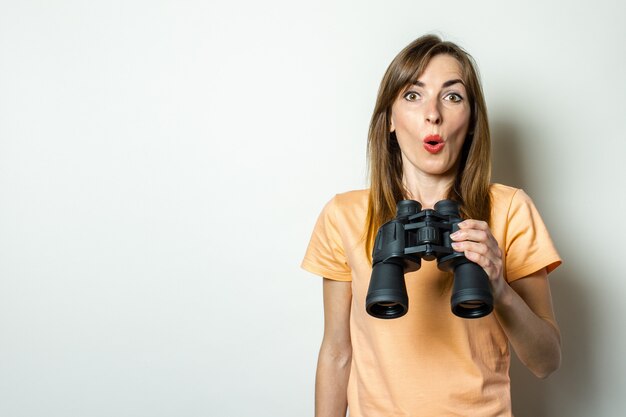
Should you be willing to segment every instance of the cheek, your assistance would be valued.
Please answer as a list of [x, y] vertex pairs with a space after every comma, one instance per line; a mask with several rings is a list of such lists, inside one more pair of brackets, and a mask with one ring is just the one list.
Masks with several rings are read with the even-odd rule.
[[452, 135], [458, 140], [463, 141], [469, 130], [469, 117], [460, 117], [460, 116], [452, 120], [449, 126], [450, 130], [447, 132]]
[[398, 114], [393, 119], [393, 126], [395, 127], [396, 133], [402, 132], [406, 135], [416, 135], [420, 130], [420, 124], [417, 119], [414, 115], [406, 114]]
[[391, 128], [397, 132], [408, 132], [409, 134], [413, 132], [418, 128], [419, 122], [419, 118], [414, 107], [409, 107], [400, 102], [397, 102], [392, 106], [390, 119], [391, 121]]

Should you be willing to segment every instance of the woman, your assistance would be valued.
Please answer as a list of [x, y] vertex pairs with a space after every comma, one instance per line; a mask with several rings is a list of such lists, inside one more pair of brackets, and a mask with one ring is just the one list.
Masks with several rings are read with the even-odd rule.
[[[490, 136], [483, 94], [474, 62], [459, 46], [430, 35], [415, 40], [393, 60], [382, 80], [369, 131], [368, 150], [370, 189], [336, 195], [325, 207], [318, 220], [302, 265], [304, 269], [324, 277], [324, 335], [319, 356], [316, 380], [316, 416], [344, 416], [348, 407], [350, 416], [511, 416], [509, 372], [510, 345], [524, 364], [536, 375], [543, 379], [560, 365], [560, 336], [552, 305], [547, 275], [562, 262], [533, 203], [522, 190], [490, 183]], [[425, 209], [446, 198], [459, 202], [463, 219], [458, 232], [452, 235], [454, 248], [482, 267], [488, 275], [494, 299], [494, 313], [479, 319], [461, 319], [450, 312], [451, 274], [439, 271], [435, 262], [423, 262], [420, 270], [405, 275], [410, 304], [407, 315], [390, 321], [373, 318], [366, 313], [365, 302], [371, 271], [371, 250], [378, 227], [395, 216], [396, 201], [407, 199], [418, 200]]]

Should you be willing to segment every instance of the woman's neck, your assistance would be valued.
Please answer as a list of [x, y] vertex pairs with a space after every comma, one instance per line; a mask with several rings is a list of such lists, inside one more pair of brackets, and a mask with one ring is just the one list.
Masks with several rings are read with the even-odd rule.
[[434, 204], [441, 200], [446, 199], [450, 190], [453, 186], [455, 179], [455, 175], [432, 175], [419, 172], [415, 172], [408, 174], [405, 172], [403, 178], [403, 184], [408, 195], [408, 198], [420, 202], [423, 208], [433, 208]]

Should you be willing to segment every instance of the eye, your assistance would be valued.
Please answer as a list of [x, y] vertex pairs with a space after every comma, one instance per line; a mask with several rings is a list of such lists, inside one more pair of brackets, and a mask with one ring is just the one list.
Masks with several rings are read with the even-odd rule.
[[453, 103], [458, 103], [462, 101], [463, 101], [463, 97], [460, 95], [456, 93], [450, 93], [444, 97], [444, 99]]
[[410, 92], [405, 93], [404, 98], [408, 101], [415, 101], [419, 99], [420, 97], [420, 95], [416, 92], [412, 91], [408, 91]]

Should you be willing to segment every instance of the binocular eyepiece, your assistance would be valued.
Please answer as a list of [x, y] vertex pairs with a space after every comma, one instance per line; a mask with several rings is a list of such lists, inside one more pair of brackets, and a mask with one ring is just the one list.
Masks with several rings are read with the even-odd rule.
[[437, 260], [438, 269], [445, 271], [454, 271], [454, 280], [451, 299], [451, 309], [454, 314], [463, 318], [479, 318], [490, 314], [493, 309], [493, 299], [489, 285], [488, 277], [483, 268], [467, 259], [463, 253], [454, 251], [451, 244], [450, 234], [458, 230], [458, 225], [461, 221], [458, 204], [451, 200], [443, 200], [434, 205], [434, 209], [421, 210], [421, 204], [413, 200], [398, 201], [396, 217], [379, 228], [375, 241], [373, 251], [373, 268], [366, 300], [366, 311], [374, 317], [386, 319], [399, 318], [408, 312], [408, 298], [404, 276], [405, 273], [418, 270], [421, 266], [421, 260]]

